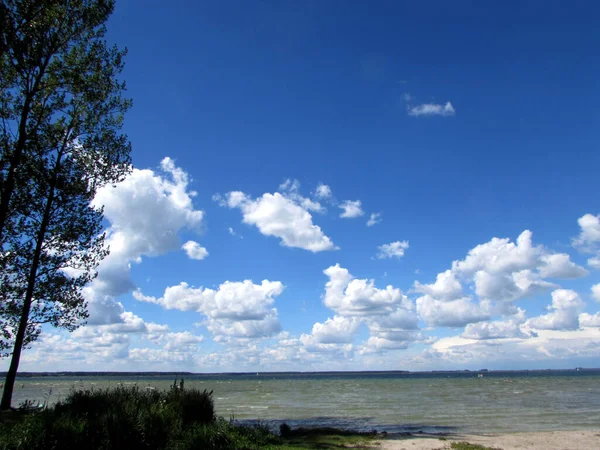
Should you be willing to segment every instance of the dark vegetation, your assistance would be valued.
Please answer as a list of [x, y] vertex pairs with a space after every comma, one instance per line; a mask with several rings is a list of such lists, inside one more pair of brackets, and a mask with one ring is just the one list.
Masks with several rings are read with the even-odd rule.
[[235, 425], [231, 421], [215, 417], [212, 392], [184, 388], [182, 383], [175, 383], [169, 391], [142, 389], [136, 386], [106, 389], [73, 391], [65, 400], [50, 408], [32, 411], [25, 408], [4, 412], [0, 426], [0, 450], [69, 450], [73, 449], [108, 450], [163, 450], [221, 449], [225, 450], [276, 449], [331, 449], [362, 445], [372, 437], [374, 433], [359, 433], [328, 428], [314, 429], [292, 429], [285, 424], [281, 426], [282, 437], [273, 433], [264, 425]]

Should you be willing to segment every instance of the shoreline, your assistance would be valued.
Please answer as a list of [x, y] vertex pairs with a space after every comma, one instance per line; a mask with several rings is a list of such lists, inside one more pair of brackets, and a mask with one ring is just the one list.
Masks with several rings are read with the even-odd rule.
[[435, 434], [413, 434], [409, 436], [391, 435], [386, 438], [375, 441], [376, 448], [383, 450], [440, 450], [450, 449], [452, 443], [461, 442], [466, 442], [490, 448], [506, 450], [538, 449], [549, 450], [579, 450], [600, 448], [600, 428], [588, 429], [564, 431], [551, 431], [477, 434], [449, 434], [445, 435]]

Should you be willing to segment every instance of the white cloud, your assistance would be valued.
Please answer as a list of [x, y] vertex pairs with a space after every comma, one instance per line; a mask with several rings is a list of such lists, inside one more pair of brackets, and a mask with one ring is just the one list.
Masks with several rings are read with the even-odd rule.
[[585, 304], [575, 291], [564, 289], [558, 289], [552, 292], [552, 304], [548, 308], [551, 312], [528, 320], [527, 325], [533, 329], [544, 330], [575, 330], [579, 328], [579, 315]]
[[375, 288], [374, 280], [356, 279], [345, 269], [337, 264], [328, 268], [323, 273], [330, 278], [326, 284], [323, 299], [324, 305], [340, 315], [347, 316], [369, 316], [383, 314], [389, 314], [395, 310], [397, 305], [409, 302], [407, 298], [401, 294], [400, 290], [389, 285], [384, 289]]
[[445, 104], [423, 104], [408, 108], [408, 115], [413, 117], [428, 116], [455, 116], [455, 110], [450, 101]]
[[279, 190], [288, 198], [292, 200], [306, 210], [321, 213], [323, 213], [327, 210], [318, 202], [302, 196], [299, 191], [301, 186], [299, 181], [296, 179], [288, 179], [279, 186]]
[[409, 248], [409, 241], [396, 241], [391, 243], [378, 246], [377, 259], [395, 258], [393, 257], [400, 258], [404, 256], [405, 250]]
[[489, 273], [483, 270], [477, 271], [474, 278], [477, 295], [483, 299], [509, 302], [547, 291], [558, 287], [557, 285], [539, 279], [539, 276], [533, 273], [529, 270], [523, 270], [506, 274], [500, 273]]
[[158, 344], [163, 345], [164, 350], [173, 352], [194, 350], [200, 343], [204, 341], [204, 337], [200, 335], [195, 335], [187, 331], [182, 332], [162, 334], [156, 341]]
[[332, 197], [332, 192], [330, 186], [320, 183], [317, 187], [315, 193], [315, 197], [319, 198], [320, 199], [328, 199]]
[[527, 338], [530, 336], [521, 330], [521, 326], [525, 321], [525, 311], [519, 308], [518, 313], [506, 320], [500, 321], [472, 323], [468, 324], [461, 336], [467, 339], [483, 340], [492, 339], [523, 338]]
[[542, 247], [533, 247], [532, 242], [532, 234], [529, 230], [525, 230], [518, 236], [516, 244], [511, 242], [509, 238], [493, 238], [487, 243], [478, 245], [474, 248], [470, 250], [465, 260], [453, 262], [453, 270], [459, 273], [466, 274], [471, 274], [480, 270], [484, 270], [489, 273], [501, 273], [517, 271], [527, 269], [535, 266], [538, 258], [542, 252]]
[[370, 217], [366, 224], [369, 227], [371, 227], [382, 222], [382, 220], [381, 213], [372, 213], [370, 216]]
[[161, 162], [161, 173], [146, 169], [135, 169], [121, 182], [115, 187], [108, 185], [99, 189], [92, 203], [96, 207], [104, 206], [104, 216], [110, 225], [107, 231], [107, 244], [111, 250], [109, 256], [102, 261], [98, 269], [98, 277], [89, 287], [98, 294], [117, 296], [134, 288], [129, 272], [131, 262], [140, 263], [143, 256], [154, 257], [179, 248], [181, 244], [178, 234], [182, 229], [200, 230], [205, 212], [193, 208], [192, 199], [197, 193], [188, 190], [189, 178], [186, 172], [176, 166], [170, 158], [166, 157]]
[[600, 270], [600, 256], [596, 257], [593, 257], [588, 259], [587, 261], [588, 265], [594, 269], [599, 270]]
[[339, 205], [339, 208], [343, 210], [343, 211], [340, 215], [341, 218], [356, 218], [364, 215], [364, 211], [362, 209], [362, 202], [359, 200], [352, 201], [350, 200], [346, 200]]
[[191, 240], [190, 240], [183, 244], [181, 248], [186, 252], [187, 256], [191, 259], [198, 260], [202, 260], [208, 256], [209, 254], [206, 248], [202, 247], [199, 243]]
[[584, 313], [580, 314], [579, 319], [580, 325], [583, 327], [600, 327], [600, 312], [598, 312], [593, 315], [587, 314], [589, 313]]
[[595, 251], [597, 246], [600, 245], [600, 214], [596, 216], [590, 214], [586, 214], [578, 219], [578, 223], [581, 229], [580, 233], [574, 240], [574, 245], [591, 251]]
[[427, 325], [431, 326], [454, 327], [461, 327], [471, 323], [487, 320], [490, 318], [490, 313], [484, 308], [468, 298], [464, 298], [447, 301], [441, 301], [434, 298], [429, 295], [425, 295], [416, 299], [417, 311]]
[[360, 321], [353, 317], [349, 318], [335, 315], [333, 318], [329, 318], [323, 323], [318, 322], [313, 325], [312, 334], [316, 342], [324, 344], [341, 343], [351, 343], [360, 326]]
[[278, 192], [273, 194], [267, 193], [256, 199], [252, 199], [242, 192], [229, 192], [224, 199], [217, 197], [219, 202], [226, 205], [230, 208], [239, 208], [243, 215], [243, 222], [257, 227], [262, 235], [280, 237], [282, 246], [299, 248], [315, 252], [337, 249], [329, 237], [325, 235], [319, 226], [313, 224], [311, 215], [307, 210], [305, 205], [298, 204], [295, 200]]
[[545, 281], [543, 277], [562, 278], [567, 279], [585, 276], [587, 271], [571, 261], [569, 255], [562, 253], [551, 253], [541, 245], [536, 246], [532, 245], [532, 233], [528, 230], [524, 230], [518, 237], [515, 244], [507, 238], [492, 238], [489, 242], [478, 245], [469, 251], [466, 257], [462, 260], [454, 261], [452, 265], [452, 273], [465, 280], [474, 282], [477, 295], [488, 300], [510, 302], [557, 288], [556, 284]]
[[228, 233], [232, 236], [240, 238], [238, 239], [243, 239], [243, 236], [242, 236], [235, 232], [235, 231], [232, 227], [228, 227]]
[[600, 302], [600, 283], [596, 284], [591, 287], [592, 297], [594, 299], [599, 302]]
[[539, 271], [540, 276], [546, 278], [551, 278], [572, 279], [586, 276], [589, 272], [585, 269], [572, 262], [569, 255], [564, 253], [560, 253], [556, 254], [550, 254], [542, 255], [541, 258], [543, 264]]
[[280, 330], [276, 309], [272, 307], [276, 297], [283, 293], [284, 285], [278, 281], [263, 280], [261, 284], [255, 284], [248, 280], [241, 282], [233, 282], [227, 281], [221, 284], [217, 290], [206, 288], [194, 288], [183, 282], [178, 285], [166, 288], [163, 296], [159, 298], [144, 295], [138, 290], [132, 294], [137, 300], [160, 305], [166, 309], [175, 309], [183, 311], [198, 311], [207, 317], [206, 326], [216, 338], [223, 337], [239, 337], [252, 338], [268, 336]]
[[435, 342], [422, 359], [437, 368], [442, 364], [447, 364], [451, 367], [466, 366], [484, 367], [489, 365], [503, 367], [510, 365], [524, 368], [547, 367], [563, 359], [570, 367], [583, 358], [587, 361], [596, 360], [600, 355], [600, 327], [589, 327], [584, 329], [568, 330], [537, 330], [526, 338], [487, 339], [481, 340], [468, 339], [458, 336], [445, 337]]
[[581, 229], [580, 233], [573, 241], [574, 246], [584, 252], [589, 253], [595, 253], [595, 256], [588, 259], [588, 265], [596, 270], [600, 270], [600, 214], [596, 216], [590, 214], [586, 214], [579, 218], [578, 223]]
[[463, 290], [460, 282], [456, 278], [454, 273], [450, 270], [446, 270], [445, 272], [442, 272], [437, 275], [435, 283], [431, 284], [421, 284], [419, 281], [415, 281], [414, 286], [414, 291], [429, 295], [442, 300], [451, 300], [463, 297]]

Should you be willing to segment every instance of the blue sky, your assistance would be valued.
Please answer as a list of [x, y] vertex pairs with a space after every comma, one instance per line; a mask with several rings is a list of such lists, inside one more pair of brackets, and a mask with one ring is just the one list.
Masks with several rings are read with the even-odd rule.
[[[134, 105], [124, 125], [133, 145], [134, 174], [122, 186], [100, 192], [95, 202], [105, 205], [112, 256], [99, 267], [100, 277], [86, 291], [91, 313], [89, 324], [71, 335], [50, 330], [23, 358], [24, 370], [179, 370], [202, 371], [411, 369], [573, 367], [598, 365], [600, 332], [600, 208], [598, 202], [600, 37], [597, 2], [460, 2], [233, 2], [153, 1], [119, 1], [108, 25], [108, 40], [129, 48], [124, 76]], [[342, 219], [344, 201], [361, 202]], [[381, 246], [394, 243], [397, 251], [382, 255]], [[366, 226], [371, 214], [380, 214], [378, 224]]]

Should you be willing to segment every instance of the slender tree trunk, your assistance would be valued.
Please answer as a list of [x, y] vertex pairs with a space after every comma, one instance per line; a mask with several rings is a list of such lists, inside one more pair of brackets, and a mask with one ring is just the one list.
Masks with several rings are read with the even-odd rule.
[[34, 291], [41, 254], [46, 232], [50, 221], [55, 195], [56, 180], [60, 163], [60, 156], [57, 163], [48, 198], [44, 211], [44, 214], [37, 238], [36, 246], [27, 282], [27, 288], [20, 320], [15, 340], [14, 349], [12, 353], [10, 366], [6, 378], [2, 398], [0, 404], [0, 410], [6, 410], [11, 408], [12, 396], [21, 354], [26, 332]]
[[15, 187], [16, 179], [16, 172], [20, 164], [27, 137], [27, 122], [30, 110], [30, 98], [27, 96], [21, 115], [19, 126], [19, 137], [13, 153], [10, 158], [8, 174], [1, 187], [0, 210], [0, 243], [2, 242], [4, 227], [8, 215], [11, 197]]

